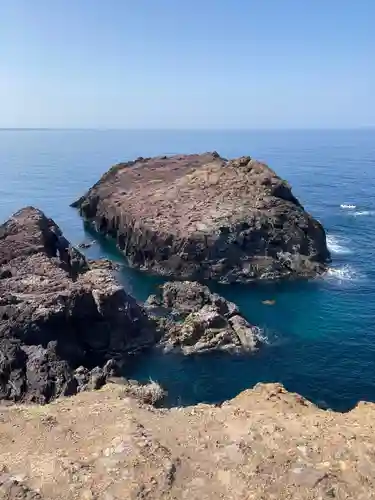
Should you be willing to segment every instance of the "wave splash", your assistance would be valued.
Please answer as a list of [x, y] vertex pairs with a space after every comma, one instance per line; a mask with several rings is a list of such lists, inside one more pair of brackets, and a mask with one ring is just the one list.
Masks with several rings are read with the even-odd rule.
[[340, 282], [357, 281], [363, 279], [363, 278], [354, 268], [349, 265], [345, 265], [337, 268], [329, 268], [325, 276], [328, 279], [334, 279]]
[[268, 344], [269, 345], [271, 343], [269, 335], [267, 335], [266, 328], [262, 328], [258, 326], [254, 326], [252, 327], [256, 329], [256, 335], [260, 342], [264, 344]]
[[351, 253], [351, 250], [347, 247], [343, 245], [344, 241], [344, 240], [340, 239], [336, 236], [332, 235], [327, 235], [327, 245], [330, 252], [334, 254], [340, 254], [342, 255]]

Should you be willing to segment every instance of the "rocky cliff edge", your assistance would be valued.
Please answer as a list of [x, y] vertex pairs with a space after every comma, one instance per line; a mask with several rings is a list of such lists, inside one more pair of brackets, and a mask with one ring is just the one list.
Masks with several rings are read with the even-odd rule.
[[287, 392], [278, 384], [260, 384], [220, 406], [200, 405], [184, 408], [156, 409], [130, 397], [120, 385], [109, 384], [98, 392], [85, 392], [71, 398], [63, 398], [45, 406], [16, 406], [0, 409], [0, 500], [9, 500], [89, 500], [162, 499], [289, 500], [338, 499], [369, 500], [375, 497], [375, 439], [374, 435], [375, 408], [373, 404], [360, 403], [353, 411], [343, 414], [320, 410], [300, 396]]

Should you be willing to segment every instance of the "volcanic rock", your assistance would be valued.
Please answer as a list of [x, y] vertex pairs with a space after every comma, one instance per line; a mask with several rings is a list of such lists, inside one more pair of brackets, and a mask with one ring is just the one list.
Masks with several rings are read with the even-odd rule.
[[212, 153], [136, 159], [136, 161], [115, 165], [83, 196], [72, 205], [78, 208], [82, 216], [93, 224], [96, 229], [116, 239], [118, 246], [132, 266], [166, 276], [192, 280], [210, 279], [225, 283], [315, 276], [325, 271], [325, 264], [330, 258], [323, 226], [308, 214], [292, 193], [290, 186], [266, 165], [247, 157], [230, 160], [223, 159], [216, 153]]
[[196, 282], [184, 282], [168, 282], [161, 286], [157, 295], [152, 295], [146, 300], [145, 307], [148, 313], [159, 325], [162, 332], [160, 343], [166, 351], [174, 349], [179, 350], [185, 354], [199, 353], [217, 350], [236, 352], [246, 351], [255, 352], [263, 339], [259, 328], [248, 323], [246, 319], [241, 315], [237, 306], [215, 293], [211, 293], [208, 287]]
[[[100, 367], [109, 361], [121, 367], [126, 361], [128, 355], [156, 343], [157, 332], [141, 307], [124, 290], [116, 281], [107, 267], [88, 263], [78, 251], [70, 246], [57, 225], [40, 211], [30, 206], [19, 211], [0, 227], [0, 400], [46, 402], [60, 395], [70, 395], [76, 393], [83, 384], [98, 389], [105, 381], [107, 374], [100, 371]], [[80, 380], [73, 371], [82, 365], [87, 371], [87, 380]]]

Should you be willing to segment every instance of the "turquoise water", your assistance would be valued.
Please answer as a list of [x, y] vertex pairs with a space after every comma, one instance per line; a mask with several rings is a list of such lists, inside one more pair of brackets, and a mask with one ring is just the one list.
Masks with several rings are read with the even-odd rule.
[[[333, 257], [332, 268], [327, 278], [304, 283], [219, 287], [219, 292], [239, 304], [248, 319], [264, 328], [269, 343], [254, 356], [207, 355], [187, 358], [175, 355], [149, 354], [138, 360], [129, 369], [129, 375], [140, 379], [155, 378], [169, 390], [170, 402], [186, 404], [202, 401], [216, 402], [230, 397], [260, 381], [280, 381], [289, 389], [300, 393], [321, 405], [340, 410], [351, 408], [358, 400], [375, 400], [375, 267], [373, 262], [375, 243], [374, 227], [375, 213], [375, 130], [351, 131], [287, 131], [279, 132], [207, 131], [203, 132], [167, 131], [0, 131], [0, 219], [4, 220], [20, 207], [29, 204], [37, 206], [55, 219], [72, 242], [78, 245], [85, 237], [82, 221], [69, 204], [84, 192], [113, 163], [137, 157], [161, 154], [199, 152], [214, 150], [227, 157], [248, 154], [265, 161], [292, 184], [294, 192], [304, 204], [326, 227]], [[158, 280], [124, 267], [120, 277], [128, 290], [142, 301], [153, 290]], [[112, 243], [102, 240], [87, 251], [90, 257], [108, 256], [121, 260]], [[276, 300], [275, 306], [261, 304], [266, 299]], [[341, 208], [342, 204], [355, 204], [356, 208]]]

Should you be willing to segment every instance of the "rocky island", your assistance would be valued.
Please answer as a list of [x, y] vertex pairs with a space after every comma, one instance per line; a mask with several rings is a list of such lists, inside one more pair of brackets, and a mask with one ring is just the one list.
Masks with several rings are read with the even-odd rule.
[[99, 231], [116, 239], [117, 245], [132, 266], [165, 276], [188, 280], [215, 280], [223, 283], [240, 282], [246, 283], [258, 279], [268, 280], [283, 278], [312, 277], [323, 272], [330, 255], [327, 248], [325, 232], [321, 224], [306, 212], [301, 204], [292, 193], [290, 186], [266, 165], [249, 157], [227, 160], [214, 153], [143, 158], [113, 166], [84, 196], [72, 204]]
[[146, 311], [156, 322], [163, 333], [159, 343], [165, 351], [178, 350], [185, 354], [192, 354], [213, 351], [242, 352], [255, 352], [263, 341], [260, 328], [250, 324], [241, 314], [237, 306], [215, 293], [211, 293], [208, 287], [196, 282], [168, 282], [161, 286], [157, 295], [150, 295], [145, 304]]

